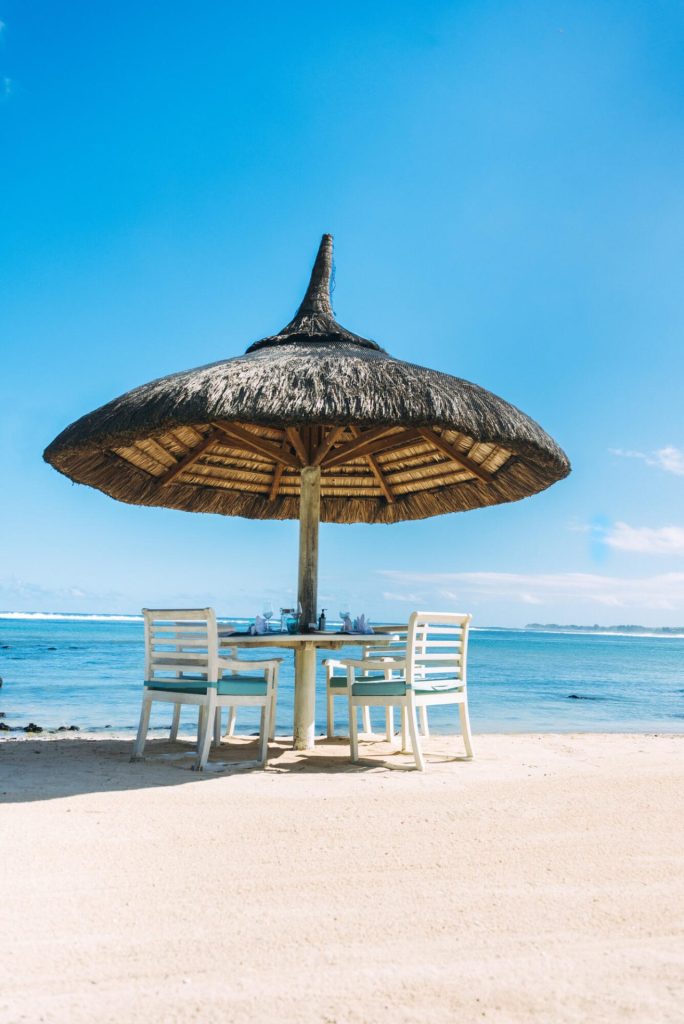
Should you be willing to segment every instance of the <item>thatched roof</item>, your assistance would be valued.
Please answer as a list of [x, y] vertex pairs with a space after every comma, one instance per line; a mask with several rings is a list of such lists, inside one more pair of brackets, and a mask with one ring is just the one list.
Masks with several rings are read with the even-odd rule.
[[349, 332], [335, 321], [330, 302], [332, 237], [324, 235], [307, 292], [294, 318], [280, 333], [252, 344], [244, 355], [164, 377], [130, 391], [70, 425], [45, 449], [44, 458], [72, 480], [91, 485], [124, 502], [254, 518], [287, 519], [299, 516], [299, 471], [304, 464], [321, 465], [321, 520], [341, 522], [394, 522], [508, 502], [539, 492], [570, 473], [566, 455], [536, 422], [502, 399], [468, 381], [392, 358], [374, 342]]

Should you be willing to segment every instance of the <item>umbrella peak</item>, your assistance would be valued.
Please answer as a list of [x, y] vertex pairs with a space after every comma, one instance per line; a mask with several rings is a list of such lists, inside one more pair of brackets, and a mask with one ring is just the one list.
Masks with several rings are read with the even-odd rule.
[[333, 267], [333, 236], [325, 233], [322, 237], [306, 293], [298, 309], [293, 322], [306, 315], [320, 315], [334, 319], [330, 296]]
[[277, 334], [255, 342], [247, 348], [248, 353], [259, 349], [297, 343], [318, 343], [355, 345], [360, 347], [383, 351], [377, 343], [354, 334], [343, 327], [335, 320], [330, 298], [331, 282], [333, 271], [333, 235], [325, 233], [322, 237], [314, 264], [306, 293], [293, 319]]

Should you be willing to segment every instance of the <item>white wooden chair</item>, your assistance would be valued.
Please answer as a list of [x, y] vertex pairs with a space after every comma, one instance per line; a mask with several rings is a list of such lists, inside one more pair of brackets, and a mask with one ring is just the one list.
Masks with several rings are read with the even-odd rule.
[[[179, 729], [182, 704], [179, 702], [175, 702], [169, 736], [171, 742], [176, 742]], [[233, 659], [237, 658], [237, 652], [236, 648], [228, 648], [223, 650], [224, 657]], [[217, 713], [219, 737], [218, 740], [215, 733], [215, 742], [219, 742], [220, 737], [221, 717], [221, 709], [217, 709]], [[229, 708], [229, 718], [234, 724], [235, 714], [235, 708]], [[226, 734], [226, 737], [233, 735], [234, 729], [230, 729]], [[198, 740], [199, 738], [199, 714], [198, 716]], [[177, 677], [180, 678], [180, 673], [177, 673]], [[268, 738], [273, 739], [273, 734]], [[271, 721], [274, 723], [274, 716]], [[274, 708], [273, 715], [276, 713]]]
[[[227, 657], [223, 656], [219, 658], [219, 670], [224, 672], [229, 669], [232, 677], [237, 676], [241, 678], [254, 672], [271, 672], [270, 703], [268, 718], [268, 740], [274, 741], [275, 735], [279, 671], [283, 659], [279, 657], [262, 660], [238, 658], [234, 648], [233, 653]], [[219, 691], [223, 690], [225, 699], [217, 701], [214, 722], [214, 746], [218, 747], [223, 740], [230, 740], [235, 733], [237, 706], [249, 706], [249, 702], [242, 700], [231, 700], [230, 680], [225, 675], [219, 681]], [[228, 710], [228, 717], [226, 731], [222, 733], [222, 715], [224, 710]]]
[[[323, 660], [326, 676], [326, 733], [328, 740], [336, 737], [334, 720], [335, 706], [335, 697], [343, 698], [347, 703], [347, 671], [345, 663], [341, 660], [336, 658], [327, 658]], [[370, 710], [368, 706], [361, 706], [362, 720], [362, 729], [364, 733], [371, 733]]]
[[358, 737], [357, 708], [361, 706], [399, 707], [406, 720], [416, 767], [422, 771], [425, 766], [418, 729], [417, 708], [453, 704], [459, 707], [460, 725], [467, 756], [473, 757], [467, 698], [467, 649], [470, 615], [438, 612], [414, 612], [409, 619], [405, 656], [382, 662], [382, 671], [374, 675], [368, 673], [368, 659], [343, 659], [348, 674], [347, 691], [349, 710], [351, 761], [358, 762]]
[[[273, 658], [266, 661], [258, 661], [237, 658], [237, 647], [229, 648], [222, 648], [222, 656], [219, 660], [221, 667], [229, 668], [229, 662], [238, 662], [242, 670], [258, 669], [264, 666], [282, 662], [283, 658]], [[270, 715], [270, 723], [269, 740], [273, 741], [275, 737], [276, 718], [278, 687], [278, 673], [276, 673], [272, 696], [272, 705]], [[234, 736], [236, 721], [236, 705], [228, 705], [228, 715], [226, 731], [223, 735], [223, 739], [229, 739]], [[217, 706], [214, 730], [214, 739], [216, 745], [220, 744], [222, 736], [222, 718], [223, 706]]]
[[[223, 707], [248, 706], [262, 707], [259, 749], [259, 764], [265, 764], [280, 661], [244, 662], [231, 658], [219, 658], [216, 618], [212, 608], [181, 610], [143, 610], [145, 634], [145, 676], [140, 723], [131, 760], [139, 760], [143, 753], [153, 701], [197, 705], [199, 714], [197, 757], [194, 768], [202, 771], [206, 764], [216, 720], [216, 710]], [[224, 676], [224, 671], [230, 671], [232, 675]]]
[[[326, 672], [326, 730], [328, 738], [335, 738], [334, 716], [335, 698], [342, 698], [348, 702], [346, 661], [338, 658], [327, 658], [323, 662]], [[359, 645], [362, 651], [362, 659], [369, 662], [368, 671], [378, 668], [378, 663], [405, 656], [407, 629], [398, 629], [388, 636], [388, 644], [381, 647], [373, 645], [364, 645], [360, 637]], [[386, 707], [386, 739], [391, 742], [394, 737], [394, 715], [392, 707]], [[364, 733], [368, 734], [372, 733], [369, 705], [361, 705], [362, 727]], [[388, 678], [392, 669], [388, 669]]]

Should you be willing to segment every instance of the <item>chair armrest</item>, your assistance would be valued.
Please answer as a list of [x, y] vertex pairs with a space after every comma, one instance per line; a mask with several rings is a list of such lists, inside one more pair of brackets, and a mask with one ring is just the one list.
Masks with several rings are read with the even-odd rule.
[[398, 652], [392, 653], [380, 649], [366, 651], [365, 658], [368, 662], [385, 661], [393, 661], [406, 660], [402, 657], [400, 657]]
[[235, 671], [239, 671], [245, 668], [252, 670], [259, 669], [268, 669], [282, 662], [283, 658], [277, 657], [275, 658], [261, 661], [244, 659], [228, 658], [219, 658], [218, 663], [220, 668]]
[[[370, 668], [369, 659], [340, 659], [339, 665], [346, 668], [354, 668], [366, 671]], [[383, 669], [389, 670], [400, 669], [406, 669], [406, 659], [394, 659], [389, 657], [382, 662]]]
[[392, 657], [388, 655], [380, 659], [365, 659], [366, 666], [375, 661], [381, 661], [383, 670], [402, 670], [406, 671], [407, 667], [407, 659], [404, 657]]
[[364, 659], [340, 659], [336, 664], [340, 667], [345, 669], [352, 668], [357, 668], [363, 670], [368, 668], [368, 662]]

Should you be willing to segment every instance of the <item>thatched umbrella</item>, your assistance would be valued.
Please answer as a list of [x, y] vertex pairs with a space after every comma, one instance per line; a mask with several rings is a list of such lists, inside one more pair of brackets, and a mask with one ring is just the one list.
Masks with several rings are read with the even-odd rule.
[[251, 344], [244, 355], [161, 378], [128, 392], [68, 426], [47, 448], [43, 458], [72, 480], [92, 486], [123, 502], [261, 519], [300, 519], [299, 597], [305, 623], [315, 620], [317, 609], [318, 522], [392, 523], [514, 501], [541, 491], [570, 473], [568, 458], [539, 425], [504, 400], [468, 381], [392, 358], [376, 343], [352, 333], [336, 323], [331, 305], [332, 236], [323, 236], [305, 297], [293, 320], [277, 334]]

